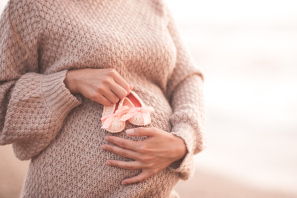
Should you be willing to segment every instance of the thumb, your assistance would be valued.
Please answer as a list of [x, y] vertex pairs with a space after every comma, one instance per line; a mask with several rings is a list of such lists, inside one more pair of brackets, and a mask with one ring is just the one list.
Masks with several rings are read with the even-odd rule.
[[133, 85], [129, 84], [129, 91], [128, 91], [126, 96], [130, 94], [130, 92], [133, 88]]

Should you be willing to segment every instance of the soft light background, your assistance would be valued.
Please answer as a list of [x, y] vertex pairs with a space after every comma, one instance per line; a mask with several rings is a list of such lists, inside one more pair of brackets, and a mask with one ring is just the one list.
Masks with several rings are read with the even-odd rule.
[[[181, 1], [173, 0], [166, 0], [175, 16], [185, 43], [189, 48], [197, 64], [205, 73], [205, 94], [208, 148], [196, 156], [197, 171], [193, 179], [179, 182], [176, 189], [182, 197], [188, 198], [192, 197], [207, 198], [273, 197], [278, 198], [297, 197], [297, 55], [297, 0], [251, 0], [247, 1], [237, 0], [185, 0]], [[21, 162], [15, 158], [10, 145], [0, 147], [0, 197], [18, 197], [28, 162]], [[1, 13], [8, 0], [0, 0], [0, 13]]]

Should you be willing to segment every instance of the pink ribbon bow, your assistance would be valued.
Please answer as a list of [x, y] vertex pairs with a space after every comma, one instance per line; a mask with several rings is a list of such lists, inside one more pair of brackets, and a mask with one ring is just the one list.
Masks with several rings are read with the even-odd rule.
[[140, 112], [144, 123], [147, 123], [149, 118], [148, 116], [144, 116], [144, 115], [154, 111], [153, 107], [149, 107], [146, 106], [142, 107], [136, 107], [130, 108], [130, 109], [125, 115], [121, 116], [120, 120], [123, 121], [125, 121], [129, 119], [135, 115], [139, 112]]
[[108, 128], [112, 122], [115, 117], [119, 117], [124, 113], [126, 113], [129, 109], [129, 107], [127, 106], [122, 106], [122, 107], [116, 110], [114, 114], [107, 115], [102, 117], [101, 120], [103, 122], [104, 122], [103, 126], [100, 128]]

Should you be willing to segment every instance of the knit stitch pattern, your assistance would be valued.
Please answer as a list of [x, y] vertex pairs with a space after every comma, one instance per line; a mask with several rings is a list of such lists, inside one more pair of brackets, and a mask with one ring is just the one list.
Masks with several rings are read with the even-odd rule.
[[[173, 189], [179, 179], [189, 179], [194, 173], [193, 156], [205, 149], [203, 88], [204, 77], [202, 72], [195, 64], [192, 56], [181, 38], [178, 27], [168, 6], [164, 0], [46, 0], [10, 0], [1, 15], [0, 32], [0, 145], [12, 144], [16, 158], [23, 160], [31, 160], [22, 191], [21, 197], [102, 197], [107, 198], [122, 197], [179, 197]], [[175, 163], [141, 182], [121, 186], [121, 180], [140, 174], [141, 170], [129, 170], [105, 165], [107, 159], [127, 161], [133, 160], [101, 149], [102, 145], [108, 143], [103, 137], [110, 135], [137, 141], [145, 138], [126, 135], [124, 131], [137, 126], [127, 122], [124, 130], [119, 133], [111, 133], [101, 128], [102, 124], [101, 119], [104, 106], [79, 94], [74, 95], [65, 87], [64, 80], [68, 71], [82, 68], [102, 69], [113, 68], [130, 84], [134, 86], [133, 91], [137, 93], [146, 105], [153, 107], [155, 111], [151, 115], [151, 123], [146, 127], [155, 127], [173, 134], [183, 139], [187, 148], [187, 154], [179, 163]], [[9, 22], [8, 6], [11, 1], [11, 19], [21, 40], [29, 49], [28, 59], [24, 59], [26, 51], [18, 42]]]

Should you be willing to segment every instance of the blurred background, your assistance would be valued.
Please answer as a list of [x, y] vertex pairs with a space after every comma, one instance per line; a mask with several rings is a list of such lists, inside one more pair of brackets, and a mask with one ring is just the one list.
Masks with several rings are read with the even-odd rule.
[[[207, 149], [195, 156], [195, 160], [197, 168], [196, 175], [191, 179], [177, 183], [176, 190], [182, 198], [249, 198], [253, 197], [270, 198], [297, 198], [297, 52], [297, 0], [251, 0], [247, 1], [231, 0], [210, 0], [206, 1], [198, 0], [166, 0], [174, 15], [184, 42], [188, 47], [197, 65], [204, 73], [205, 77], [206, 133], [208, 141]], [[18, 197], [22, 186], [29, 161], [20, 161], [14, 157], [11, 145], [0, 146], [0, 198], [7, 198]], [[0, 0], [0, 12], [1, 14], [8, 0]]]

